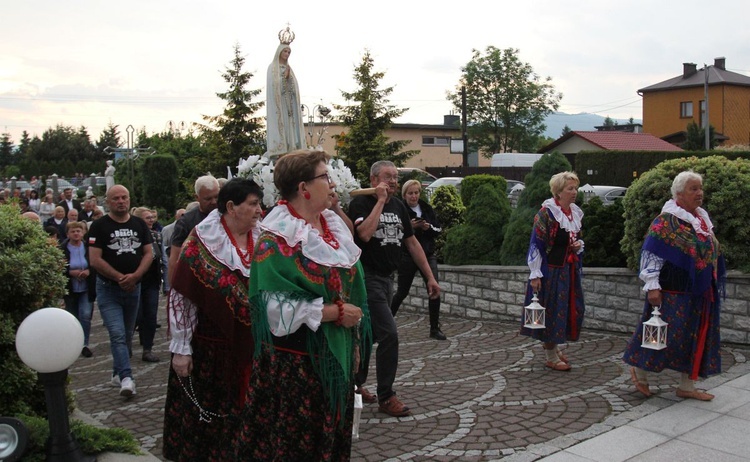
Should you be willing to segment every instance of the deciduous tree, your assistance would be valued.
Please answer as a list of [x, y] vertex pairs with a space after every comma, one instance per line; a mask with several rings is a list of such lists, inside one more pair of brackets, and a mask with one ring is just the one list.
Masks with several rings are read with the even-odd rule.
[[457, 109], [461, 109], [461, 88], [465, 87], [469, 139], [471, 148], [477, 150], [487, 157], [498, 152], [530, 152], [535, 148], [538, 137], [547, 129], [543, 122], [546, 116], [558, 109], [562, 94], [555, 91], [550, 77], [542, 78], [536, 74], [530, 64], [522, 62], [519, 57], [519, 50], [511, 48], [501, 50], [493, 46], [488, 46], [483, 54], [475, 48], [471, 60], [461, 69], [462, 75], [454, 93], [448, 93], [448, 100], [452, 102]]

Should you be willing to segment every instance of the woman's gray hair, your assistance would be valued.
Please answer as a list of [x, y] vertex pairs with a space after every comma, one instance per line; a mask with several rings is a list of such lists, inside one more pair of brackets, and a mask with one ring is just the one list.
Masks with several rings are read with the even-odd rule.
[[195, 181], [194, 186], [195, 194], [198, 195], [202, 189], [215, 190], [219, 190], [219, 182], [214, 176], [209, 174], [200, 177]]
[[702, 176], [699, 174], [691, 170], [680, 172], [674, 179], [671, 188], [672, 197], [675, 201], [677, 198], [677, 194], [684, 192], [687, 183], [692, 180], [697, 180], [702, 183]]
[[407, 181], [406, 181], [402, 187], [402, 192], [401, 190], [402, 197], [405, 196], [409, 188], [415, 185], [419, 187], [419, 188], [421, 192], [422, 187], [421, 182], [415, 179], [411, 179]]
[[558, 198], [559, 195], [563, 190], [568, 181], [573, 180], [576, 184], [576, 188], [580, 184], [580, 180], [574, 172], [566, 171], [555, 174], [552, 176], [549, 182], [550, 187], [550, 191], [554, 198]]

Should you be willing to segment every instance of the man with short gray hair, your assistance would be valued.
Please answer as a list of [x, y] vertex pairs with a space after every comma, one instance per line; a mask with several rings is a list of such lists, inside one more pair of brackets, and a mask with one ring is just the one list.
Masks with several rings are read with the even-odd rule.
[[168, 252], [169, 253], [168, 276], [170, 284], [173, 273], [173, 269], [177, 262], [182, 245], [194, 227], [202, 221], [212, 211], [216, 209], [219, 190], [220, 189], [218, 180], [210, 174], [198, 178], [195, 182], [194, 187], [196, 200], [199, 204], [197, 208], [185, 213], [175, 224], [172, 236], [172, 242]]

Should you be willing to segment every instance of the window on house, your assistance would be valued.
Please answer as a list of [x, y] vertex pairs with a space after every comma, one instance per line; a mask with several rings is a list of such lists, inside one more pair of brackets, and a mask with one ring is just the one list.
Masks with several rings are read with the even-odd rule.
[[693, 116], [693, 105], [692, 101], [688, 101], [690, 102], [681, 102], [680, 105], [680, 117], [683, 118], [692, 118]]
[[422, 136], [422, 145], [425, 146], [446, 146], [446, 147], [450, 145], [450, 137], [426, 136]]

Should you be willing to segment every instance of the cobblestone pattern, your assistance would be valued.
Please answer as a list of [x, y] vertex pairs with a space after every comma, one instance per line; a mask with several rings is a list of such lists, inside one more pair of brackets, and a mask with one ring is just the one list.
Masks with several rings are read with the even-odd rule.
[[[517, 334], [518, 324], [443, 315], [442, 326], [448, 341], [438, 341], [428, 338], [429, 324], [425, 315], [399, 312], [400, 360], [395, 390], [413, 412], [413, 416], [397, 419], [378, 412], [377, 405], [364, 405], [359, 439], [354, 441], [351, 455], [354, 461], [410, 460], [465, 461], [486, 461], [491, 460], [532, 461], [672, 404], [676, 399], [673, 392], [679, 376], [669, 371], [651, 378], [652, 389], [660, 395], [647, 401], [634, 391], [621, 357], [628, 335], [583, 329], [581, 340], [563, 347], [574, 368], [569, 372], [556, 372], [544, 367], [543, 352], [539, 343]], [[134, 347], [133, 367], [138, 393], [130, 401], [120, 397], [117, 389], [109, 384], [112, 364], [106, 332], [95, 310], [91, 343], [93, 358], [79, 358], [71, 368], [71, 388], [75, 392], [79, 409], [107, 427], [122, 427], [132, 432], [145, 450], [162, 460], [162, 425], [168, 366], [166, 327], [158, 329], [154, 350], [163, 360], [156, 364], [141, 362], [139, 346]], [[747, 372], [745, 350], [725, 347], [722, 356], [724, 373], [713, 380], [729, 380], [741, 372]], [[166, 326], [163, 306], [160, 315], [162, 325]], [[365, 385], [374, 392], [374, 383]]]
[[[514, 322], [520, 318], [524, 300], [528, 271], [527, 267], [459, 266], [439, 265], [439, 280], [442, 291], [441, 312], [468, 319], [495, 320]], [[621, 268], [584, 268], [583, 287], [586, 306], [585, 328], [611, 332], [631, 333], [639, 318], [643, 308], [644, 296], [641, 290], [642, 285], [635, 272]], [[730, 270], [726, 285], [726, 298], [722, 301], [721, 332], [723, 341], [743, 345], [750, 345], [750, 275]], [[408, 312], [427, 313], [427, 296], [424, 284], [420, 277], [415, 277], [410, 294], [405, 300], [402, 309]]]

